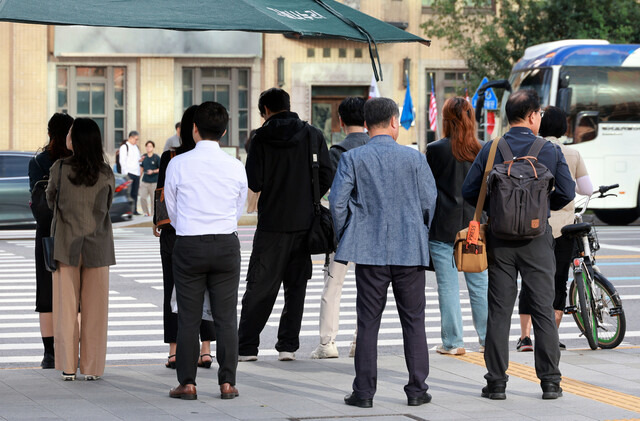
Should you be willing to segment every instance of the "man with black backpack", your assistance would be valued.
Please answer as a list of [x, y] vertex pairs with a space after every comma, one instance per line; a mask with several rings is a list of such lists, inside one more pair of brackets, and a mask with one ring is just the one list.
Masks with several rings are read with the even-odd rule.
[[482, 389], [482, 396], [491, 399], [505, 399], [509, 353], [508, 341], [512, 314], [517, 292], [517, 277], [519, 272], [522, 279], [522, 288], [526, 290], [530, 299], [532, 319], [536, 336], [535, 367], [543, 392], [542, 399], [555, 399], [563, 395], [560, 383], [558, 333], [554, 318], [553, 302], [555, 293], [554, 284], [555, 261], [551, 229], [547, 222], [550, 210], [559, 210], [575, 197], [575, 186], [562, 152], [550, 142], [541, 143], [537, 135], [542, 115], [538, 94], [532, 89], [518, 91], [511, 95], [506, 104], [506, 113], [511, 129], [499, 140], [496, 148], [493, 141], [485, 144], [475, 160], [463, 184], [462, 193], [465, 199], [473, 204], [477, 202], [482, 182], [486, 182], [485, 168], [493, 152], [495, 156], [488, 179], [487, 211], [489, 218], [487, 249], [489, 268], [488, 312], [485, 360], [488, 372], [485, 376], [488, 385]]

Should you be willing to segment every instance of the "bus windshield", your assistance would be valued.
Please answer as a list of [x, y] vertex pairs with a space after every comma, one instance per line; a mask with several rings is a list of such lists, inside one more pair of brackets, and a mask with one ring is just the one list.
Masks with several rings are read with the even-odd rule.
[[636, 68], [614, 67], [562, 67], [560, 73], [561, 80], [566, 80], [571, 91], [571, 98], [568, 116], [569, 130], [567, 134], [569, 138], [573, 138], [573, 132], [577, 117], [579, 112], [592, 112], [598, 122], [617, 122], [640, 123], [640, 71]]
[[542, 107], [544, 107], [549, 104], [550, 87], [553, 73], [551, 68], [542, 68], [538, 69], [533, 69], [515, 73], [511, 75], [510, 81], [513, 93], [521, 89], [533, 89], [538, 93]]
[[[513, 73], [509, 80], [512, 87], [512, 93], [520, 89], [534, 89], [539, 95], [542, 107], [544, 107], [549, 104], [550, 89], [553, 72], [551, 68], [543, 68], [539, 69], [531, 69]], [[510, 94], [506, 89], [501, 104], [501, 133], [505, 133], [508, 129], [508, 122], [504, 110], [507, 99]]]

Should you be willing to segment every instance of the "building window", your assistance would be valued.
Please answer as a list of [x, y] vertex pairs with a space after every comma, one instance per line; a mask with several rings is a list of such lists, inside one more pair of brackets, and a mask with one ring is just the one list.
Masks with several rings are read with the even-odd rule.
[[126, 108], [126, 71], [125, 67], [103, 66], [99, 67], [83, 66], [59, 66], [56, 71], [57, 101], [56, 111], [67, 113], [75, 117], [87, 117], [93, 119], [99, 126], [103, 140], [103, 144], [108, 153], [118, 148], [125, 136]]
[[220, 146], [243, 146], [249, 132], [250, 110], [249, 92], [250, 88], [249, 69], [229, 68], [201, 67], [203, 68], [182, 68], [183, 82], [183, 110], [194, 104], [199, 104], [206, 101], [214, 101], [223, 105], [229, 113], [229, 124], [227, 132], [220, 140]]
[[308, 48], [307, 51], [307, 56], [308, 58], [312, 58], [315, 57], [315, 49], [313, 48]]
[[331, 49], [329, 48], [323, 48], [323, 58], [330, 58], [331, 56]]
[[357, 58], [361, 58], [363, 57], [363, 53], [362, 48], [355, 48], [354, 51], [354, 57]]
[[347, 49], [345, 48], [339, 48], [339, 58], [346, 58], [347, 54]]

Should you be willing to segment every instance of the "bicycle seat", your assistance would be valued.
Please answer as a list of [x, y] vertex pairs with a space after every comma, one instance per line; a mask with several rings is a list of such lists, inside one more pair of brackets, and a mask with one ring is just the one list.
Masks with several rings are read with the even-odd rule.
[[579, 237], [588, 234], [591, 230], [592, 224], [584, 222], [582, 223], [573, 224], [562, 227], [561, 232], [563, 235], [571, 237]]

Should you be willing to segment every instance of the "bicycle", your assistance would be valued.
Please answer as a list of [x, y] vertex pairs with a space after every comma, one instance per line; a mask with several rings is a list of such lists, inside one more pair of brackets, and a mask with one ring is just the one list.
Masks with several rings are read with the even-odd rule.
[[622, 302], [618, 293], [611, 282], [607, 280], [596, 265], [595, 254], [600, 248], [595, 227], [590, 223], [583, 222], [583, 216], [592, 197], [597, 194], [596, 198], [602, 198], [617, 195], [605, 193], [620, 186], [617, 184], [609, 186], [602, 186], [577, 204], [576, 209], [580, 206], [581, 210], [575, 213], [574, 224], [568, 225], [562, 228], [562, 234], [574, 239], [575, 247], [572, 262], [573, 273], [574, 277], [569, 290], [569, 305], [565, 308], [564, 313], [572, 315], [581, 332], [586, 338], [592, 351], [598, 348], [611, 349], [616, 347], [623, 341], [626, 330], [626, 320]]

